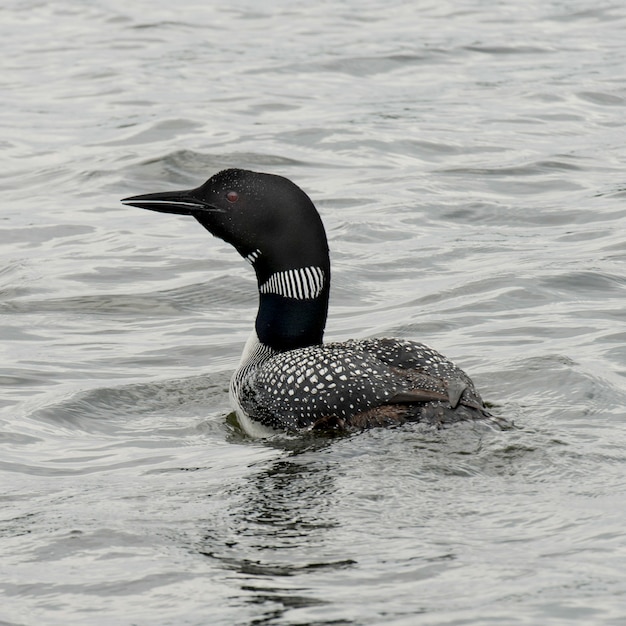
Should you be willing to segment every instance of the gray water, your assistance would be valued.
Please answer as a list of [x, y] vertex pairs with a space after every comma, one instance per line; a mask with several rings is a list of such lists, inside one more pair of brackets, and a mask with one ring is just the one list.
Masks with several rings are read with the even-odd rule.
[[[616, 0], [453, 1], [201, 2], [94, 0], [5, 0], [0, 8], [1, 242], [0, 291], [0, 622], [4, 624], [299, 625], [626, 624], [626, 279], [626, 5]], [[312, 196], [328, 228], [334, 271], [327, 339], [393, 335], [425, 341], [469, 371], [496, 414], [516, 423], [510, 431], [463, 425], [439, 431], [416, 425], [332, 438], [288, 437], [254, 440], [243, 436], [230, 414], [226, 387], [256, 313], [255, 283], [248, 264], [190, 219], [121, 206], [119, 198], [144, 192], [196, 186], [221, 168], [237, 166], [289, 176]]]

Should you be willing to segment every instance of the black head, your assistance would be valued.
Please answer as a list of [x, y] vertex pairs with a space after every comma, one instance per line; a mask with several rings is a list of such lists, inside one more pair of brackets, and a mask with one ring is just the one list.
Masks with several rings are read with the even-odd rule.
[[192, 216], [214, 235], [233, 245], [242, 256], [253, 260], [260, 279], [264, 280], [274, 272], [308, 266], [327, 266], [328, 248], [325, 232], [319, 215], [309, 197], [296, 185], [284, 177], [238, 169], [227, 169], [216, 174], [197, 189], [147, 194], [123, 199], [125, 204], [156, 211]]

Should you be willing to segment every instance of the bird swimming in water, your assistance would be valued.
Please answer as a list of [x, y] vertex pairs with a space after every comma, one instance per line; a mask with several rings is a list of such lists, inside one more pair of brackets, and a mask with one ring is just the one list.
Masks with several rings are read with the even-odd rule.
[[447, 358], [423, 344], [404, 339], [376, 338], [323, 343], [329, 299], [330, 263], [326, 234], [319, 214], [309, 197], [297, 186], [285, 177], [239, 169], [227, 169], [216, 174], [198, 188], [133, 196], [122, 200], [124, 204], [160, 212], [192, 216], [212, 234], [231, 244], [254, 268], [258, 282], [259, 305], [254, 329], [243, 351], [240, 363], [231, 380], [230, 393], [242, 429], [252, 436], [262, 436], [280, 431], [351, 430], [394, 425], [409, 421], [441, 425], [460, 421], [490, 419], [490, 415], [470, 378]]

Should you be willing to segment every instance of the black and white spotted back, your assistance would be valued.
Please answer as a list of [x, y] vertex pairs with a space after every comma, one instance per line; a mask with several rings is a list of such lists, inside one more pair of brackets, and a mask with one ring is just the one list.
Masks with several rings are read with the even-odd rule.
[[[468, 377], [452, 363], [430, 348], [415, 342], [391, 339], [368, 339], [318, 345], [275, 354], [256, 364], [242, 365], [241, 374], [235, 376], [238, 402], [242, 410], [266, 427], [297, 430], [329, 425], [367, 427], [381, 418], [373, 412], [379, 409], [387, 421], [419, 420], [421, 415], [436, 408], [447, 416], [456, 411], [463, 420], [467, 412], [482, 407], [482, 402]], [[448, 381], [455, 381], [457, 398], [451, 401]]]

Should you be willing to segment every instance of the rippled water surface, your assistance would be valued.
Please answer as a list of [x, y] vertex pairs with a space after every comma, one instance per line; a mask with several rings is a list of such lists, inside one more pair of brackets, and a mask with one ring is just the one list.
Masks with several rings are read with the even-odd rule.
[[[8, 0], [0, 6], [1, 87], [0, 340], [0, 622], [8, 624], [306, 625], [621, 624], [626, 623], [626, 276], [626, 5], [616, 1], [462, 1], [194, 2]], [[121, 196], [197, 185], [221, 168], [237, 166], [289, 176], [314, 199], [328, 228], [334, 271], [327, 339], [389, 335], [419, 339], [438, 348], [468, 370], [496, 413], [517, 424], [504, 432], [469, 424], [438, 431], [415, 425], [342, 437], [248, 439], [229, 415], [227, 385], [255, 316], [255, 279], [236, 253], [188, 218], [146, 212], [119, 204]]]

